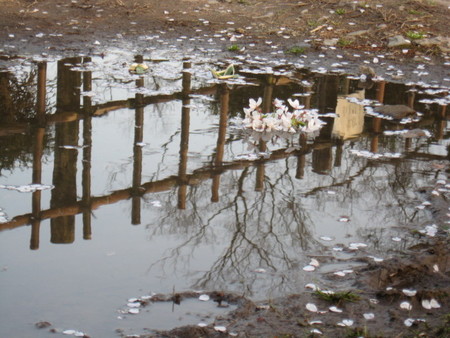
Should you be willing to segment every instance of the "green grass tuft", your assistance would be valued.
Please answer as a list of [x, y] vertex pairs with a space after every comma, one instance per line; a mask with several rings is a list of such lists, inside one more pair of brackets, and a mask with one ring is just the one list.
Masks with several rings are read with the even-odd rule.
[[317, 296], [322, 299], [330, 302], [336, 304], [341, 304], [344, 302], [354, 302], [359, 300], [360, 296], [355, 293], [351, 291], [346, 291], [330, 293], [321, 291], [322, 290], [317, 290], [313, 293]]

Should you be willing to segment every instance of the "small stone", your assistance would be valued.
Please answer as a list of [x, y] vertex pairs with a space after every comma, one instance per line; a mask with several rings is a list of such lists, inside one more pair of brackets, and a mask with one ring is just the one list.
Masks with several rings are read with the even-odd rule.
[[335, 38], [331, 39], [325, 39], [323, 42], [324, 45], [327, 46], [336, 46], [339, 40], [338, 38]]
[[389, 37], [387, 47], [391, 48], [408, 46], [412, 43], [411, 42], [400, 35], [397, 35], [393, 37]]

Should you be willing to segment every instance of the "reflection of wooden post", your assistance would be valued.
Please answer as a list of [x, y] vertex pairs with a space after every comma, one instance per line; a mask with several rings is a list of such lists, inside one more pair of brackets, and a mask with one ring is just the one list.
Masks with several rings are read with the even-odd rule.
[[190, 118], [190, 101], [189, 97], [191, 85], [191, 73], [188, 71], [191, 67], [191, 63], [187, 61], [183, 63], [182, 84], [182, 93], [183, 97], [182, 102], [181, 134], [180, 147], [180, 160], [178, 174], [179, 179], [178, 200], [178, 209], [186, 209], [187, 180], [187, 168], [188, 154], [189, 140]]
[[[217, 142], [216, 150], [216, 154], [214, 162], [215, 168], [221, 165], [223, 160], [225, 141], [226, 137], [227, 123], [229, 108], [229, 103], [230, 95], [229, 90], [226, 84], [224, 84], [219, 87], [220, 101], [220, 111], [219, 128]], [[212, 193], [211, 202], [218, 202], [219, 200], [220, 174], [214, 174], [212, 177]]]
[[[78, 146], [79, 121], [73, 121], [56, 124], [55, 129], [54, 168], [53, 175], [53, 185], [56, 187], [52, 190], [50, 204], [51, 208], [61, 207], [75, 203], [77, 199], [76, 187], [77, 165], [77, 150], [61, 148], [66, 145]], [[56, 114], [67, 111], [79, 111], [80, 107], [80, 95], [81, 73], [69, 70], [74, 65], [81, 62], [81, 58], [70, 58], [58, 61], [57, 90], [57, 110]], [[75, 216], [61, 216], [51, 220], [51, 243], [72, 243], [75, 238]]]
[[[36, 115], [36, 119], [38, 126], [35, 132], [35, 141], [33, 147], [33, 163], [32, 184], [42, 184], [42, 158], [44, 145], [45, 127], [44, 129], [46, 104], [46, 74], [47, 66], [46, 62], [40, 62], [38, 66], [37, 93]], [[32, 228], [31, 232], [30, 247], [31, 250], [36, 250], [39, 248], [40, 236], [40, 230], [41, 218], [40, 214], [41, 210], [41, 191], [39, 190], [32, 193], [32, 215], [33, 215], [31, 224]]]
[[[144, 96], [143, 94], [136, 93], [135, 98], [135, 125], [134, 136], [133, 159], [133, 180], [132, 187], [133, 191], [132, 204], [132, 224], [136, 225], [141, 223], [141, 195], [140, 188], [142, 177], [142, 145], [137, 145], [143, 141], [144, 115], [144, 106], [143, 102]], [[142, 77], [136, 80], [136, 87], [140, 88], [144, 87], [144, 78]], [[134, 60], [138, 63], [142, 63], [144, 58], [140, 55]]]
[[[263, 99], [262, 106], [262, 113], [265, 114], [269, 113], [272, 105], [273, 89], [274, 78], [273, 75], [267, 75], [266, 79], [266, 83], [264, 87]], [[264, 161], [260, 163], [256, 164], [256, 176], [255, 191], [262, 191], [264, 187], [265, 167]], [[265, 141], [261, 140], [259, 141], [258, 150], [261, 152], [265, 152], [267, 149], [267, 145]]]
[[[33, 165], [32, 184], [41, 184], [42, 170], [42, 159], [44, 143], [45, 128], [37, 128], [36, 130], [35, 139], [33, 153]], [[39, 248], [39, 238], [41, 218], [40, 214], [41, 210], [41, 192], [42, 191], [38, 190], [32, 193], [32, 220], [31, 224], [32, 228], [31, 234], [30, 247], [31, 250], [35, 250]]]
[[302, 150], [302, 154], [298, 156], [297, 161], [297, 167], [295, 179], [302, 179], [304, 176], [304, 171], [306, 163], [306, 155], [304, 149], [306, 148], [307, 142], [307, 138], [306, 134], [302, 133], [299, 136], [299, 143]]
[[[381, 131], [381, 118], [373, 118], [373, 131], [375, 134], [372, 139], [371, 142], [371, 152], [376, 153], [378, 152], [379, 135], [378, 135]], [[380, 103], [384, 103], [385, 87], [385, 81], [379, 81], [381, 82], [377, 82], [376, 93], [376, 98]]]
[[[84, 118], [83, 123], [83, 144], [82, 179], [82, 193], [83, 215], [83, 239], [88, 240], [92, 238], [91, 219], [91, 164], [92, 142], [92, 118], [91, 113], [92, 101], [90, 96], [83, 96], [83, 103]], [[83, 91], [92, 91], [92, 72], [83, 72]], [[91, 62], [91, 57], [86, 57], [82, 62]]]
[[439, 113], [439, 117], [442, 119], [446, 119], [446, 109], [447, 105], [442, 105]]
[[335, 158], [334, 167], [340, 167], [342, 162], [343, 146], [343, 141], [342, 139], [338, 139], [336, 145]]

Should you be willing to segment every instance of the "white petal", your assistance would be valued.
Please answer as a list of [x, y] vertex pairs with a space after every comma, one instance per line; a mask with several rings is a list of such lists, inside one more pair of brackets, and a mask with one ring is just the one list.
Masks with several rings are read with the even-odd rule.
[[304, 267], [303, 270], [309, 272], [314, 271], [315, 269], [315, 267], [311, 265], [308, 265]]
[[317, 334], [322, 335], [323, 334], [320, 330], [316, 329], [312, 329], [310, 332], [314, 334]]
[[400, 304], [400, 308], [407, 310], [411, 310], [412, 309], [412, 305], [409, 302], [405, 301]]
[[202, 301], [208, 301], [210, 300], [210, 296], [206, 294], [203, 294], [199, 296], [199, 300]]
[[329, 307], [329, 310], [332, 312], [338, 313], [342, 313], [343, 311], [343, 310], [336, 307], [336, 306], [333, 306]]
[[315, 266], [313, 267], [318, 267], [319, 265], [319, 263], [317, 259], [312, 258], [309, 264], [310, 265]]
[[345, 319], [341, 321], [343, 322], [342, 323], [347, 326], [352, 326], [354, 322], [353, 320], [349, 319]]
[[409, 318], [405, 320], [404, 323], [405, 326], [410, 327], [414, 324], [415, 320], [411, 318]]
[[76, 331], [77, 330], [67, 329], [69, 330], [64, 330], [62, 333], [66, 335], [73, 335]]
[[310, 325], [323, 324], [323, 322], [319, 320], [313, 320], [315, 321], [310, 321], [309, 323]]
[[314, 291], [318, 290], [318, 288], [315, 284], [311, 283], [309, 283], [305, 285], [305, 288], [309, 288], [313, 290]]
[[416, 295], [417, 291], [412, 289], [403, 289], [402, 292], [407, 296], [412, 297]]
[[316, 305], [312, 303], [307, 303], [306, 306], [305, 306], [308, 311], [313, 312], [317, 312], [318, 310]]
[[225, 326], [214, 326], [214, 330], [216, 331], [225, 333], [227, 330]]
[[205, 327], [208, 325], [206, 323], [202, 322], [201, 322], [197, 324], [199, 327]]
[[375, 317], [374, 313], [364, 313], [363, 315], [366, 320], [370, 320], [375, 318]]
[[430, 306], [433, 308], [440, 308], [441, 306], [437, 301], [436, 299], [431, 299], [430, 302]]

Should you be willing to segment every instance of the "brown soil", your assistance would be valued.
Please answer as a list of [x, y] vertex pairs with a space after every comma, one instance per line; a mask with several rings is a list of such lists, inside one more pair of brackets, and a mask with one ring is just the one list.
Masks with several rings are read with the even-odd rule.
[[[335, 0], [221, 0], [135, 0], [131, 1], [113, 0], [34, 0], [0, 0], [2, 10], [0, 14], [0, 28], [3, 33], [0, 38], [4, 45], [14, 45], [18, 51], [29, 50], [33, 51], [64, 50], [80, 50], [84, 52], [96, 41], [101, 43], [100, 48], [106, 49], [118, 36], [127, 41], [134, 41], [143, 35], [160, 34], [165, 40], [182, 36], [201, 37], [207, 34], [228, 31], [228, 39], [233, 35], [244, 36], [236, 42], [223, 40], [224, 48], [233, 44], [246, 44], [250, 42], [264, 46], [267, 40], [281, 43], [286, 50], [309, 38], [313, 47], [321, 46], [325, 39], [339, 39], [338, 46], [349, 49], [380, 51], [385, 50], [388, 38], [395, 35], [424, 34], [428, 37], [448, 37], [450, 28], [448, 22], [450, 0], [411, 0], [400, 3], [394, 0], [369, 0], [362, 2]], [[407, 57], [416, 53], [441, 54], [438, 47], [419, 48], [414, 42]], [[397, 53], [404, 56], [399, 48]], [[346, 35], [357, 32], [354, 36]]]
[[[243, 337], [308, 337], [319, 336], [310, 331], [317, 328], [326, 337], [450, 337], [450, 249], [448, 240], [438, 240], [433, 242], [420, 244], [407, 250], [402, 258], [396, 258], [380, 263], [372, 263], [356, 271], [351, 292], [359, 296], [359, 300], [353, 301], [342, 300], [335, 303], [321, 299], [313, 291], [293, 295], [256, 304], [241, 297], [226, 294], [221, 297], [231, 303], [239, 303], [239, 308], [226, 316], [216, 319], [215, 323], [207, 327], [187, 326], [164, 332], [158, 332], [140, 337], [219, 337], [227, 335], [214, 330], [214, 326], [225, 326], [228, 334]], [[422, 301], [433, 299], [438, 301], [440, 308], [426, 310], [422, 305]], [[314, 303], [322, 313], [309, 312], [304, 306], [308, 303]], [[340, 327], [337, 323], [349, 318], [355, 322], [350, 327]], [[414, 289], [418, 293], [410, 298], [403, 293], [402, 289]], [[412, 306], [411, 310], [401, 309], [399, 304], [407, 300]], [[332, 304], [342, 309], [343, 313], [335, 313], [328, 310]], [[409, 328], [404, 321], [409, 318], [418, 319]], [[363, 314], [374, 313], [374, 319], [364, 319]], [[199, 296], [186, 293], [179, 296], [185, 298]], [[322, 324], [311, 324], [311, 321], [321, 320]], [[157, 301], [166, 301], [170, 298], [159, 297]]]

